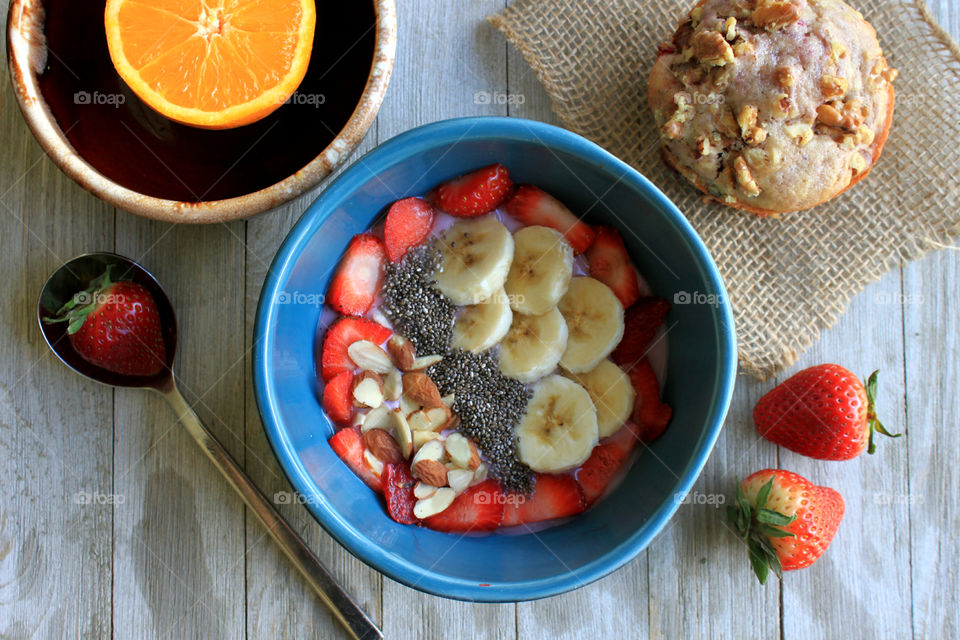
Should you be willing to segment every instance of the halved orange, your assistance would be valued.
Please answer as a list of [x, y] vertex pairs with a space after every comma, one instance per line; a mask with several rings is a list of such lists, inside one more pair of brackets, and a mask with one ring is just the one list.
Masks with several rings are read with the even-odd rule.
[[110, 55], [117, 71], [134, 92], [152, 108], [172, 120], [202, 128], [221, 129], [245, 125], [266, 117], [292, 96], [302, 81], [309, 64], [316, 19], [315, 0], [107, 0], [105, 14], [105, 26]]

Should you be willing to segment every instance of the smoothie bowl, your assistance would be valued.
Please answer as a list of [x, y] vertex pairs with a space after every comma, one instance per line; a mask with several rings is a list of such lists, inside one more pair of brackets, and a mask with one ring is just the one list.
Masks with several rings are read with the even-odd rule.
[[698, 476], [722, 425], [732, 391], [736, 362], [732, 317], [718, 273], [704, 246], [678, 210], [640, 174], [585, 139], [553, 126], [519, 119], [471, 118], [434, 123], [400, 135], [359, 160], [325, 190], [293, 230], [277, 254], [260, 296], [254, 346], [255, 391], [268, 439], [300, 499], [328, 532], [356, 556], [394, 579], [433, 594], [475, 601], [515, 601], [555, 595], [598, 579], [635, 557], [664, 525]]

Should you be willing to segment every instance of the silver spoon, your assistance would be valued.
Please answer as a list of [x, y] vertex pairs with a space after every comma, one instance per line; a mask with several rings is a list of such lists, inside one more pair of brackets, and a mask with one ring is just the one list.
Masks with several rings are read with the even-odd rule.
[[[377, 626], [339, 585], [303, 541], [250, 479], [226, 450], [204, 426], [176, 388], [173, 370], [177, 338], [177, 324], [175, 314], [167, 296], [155, 278], [141, 266], [124, 257], [109, 253], [88, 253], [70, 260], [52, 274], [42, 289], [38, 305], [38, 318], [41, 331], [47, 343], [60, 360], [76, 372], [95, 381], [112, 386], [151, 389], [165, 398], [188, 432], [270, 533], [285, 554], [352, 637], [358, 640], [382, 639], [383, 635]], [[114, 280], [129, 280], [141, 284], [153, 295], [159, 313], [167, 354], [166, 368], [160, 373], [149, 377], [121, 375], [89, 363], [76, 353], [67, 337], [66, 324], [45, 322], [43, 318], [49, 318], [78, 292], [85, 290], [90, 282], [112, 265], [111, 276]]]

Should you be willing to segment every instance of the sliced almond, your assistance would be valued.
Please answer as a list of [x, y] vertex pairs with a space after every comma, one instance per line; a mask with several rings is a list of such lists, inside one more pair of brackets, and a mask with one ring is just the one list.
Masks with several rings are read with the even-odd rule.
[[445, 405], [441, 405], [443, 406], [426, 409], [425, 412], [427, 418], [430, 425], [430, 429], [435, 431], [444, 428], [450, 421], [452, 415], [450, 409]]
[[408, 371], [416, 372], [423, 371], [432, 366], [440, 362], [443, 358], [439, 355], [429, 355], [416, 358]]
[[429, 441], [440, 438], [440, 434], [434, 431], [429, 431], [421, 430], [421, 431], [412, 431], [413, 441], [413, 447], [415, 452], [419, 450], [423, 445]]
[[422, 482], [418, 482], [414, 487], [413, 494], [419, 500], [426, 499], [435, 494], [438, 489], [438, 487], [426, 484]]
[[434, 431], [429, 418], [424, 410], [419, 410], [412, 413], [408, 416], [408, 422], [412, 431], [416, 432], [419, 431]]
[[414, 516], [420, 519], [425, 519], [442, 512], [447, 509], [456, 497], [456, 493], [448, 487], [439, 488], [430, 498], [419, 500], [414, 506]]
[[367, 450], [374, 455], [385, 464], [393, 464], [402, 462], [405, 458], [397, 441], [391, 434], [382, 429], [371, 429], [363, 434], [363, 440]]
[[361, 427], [362, 428], [368, 414], [359, 412], [355, 412], [351, 420], [351, 425], [354, 426]]
[[399, 402], [399, 407], [403, 412], [405, 416], [409, 416], [416, 411], [420, 410], [421, 406], [405, 395], [401, 395]]
[[391, 327], [391, 323], [390, 321], [383, 312], [381, 307], [377, 307], [371, 314], [371, 320], [385, 327]]
[[387, 374], [392, 370], [393, 366], [389, 357], [385, 351], [374, 343], [367, 340], [360, 340], [349, 345], [347, 351], [349, 357], [359, 368], [375, 372], [379, 374]]
[[382, 405], [369, 411], [365, 415], [361, 430], [365, 432], [371, 429], [382, 429], [388, 432], [394, 428], [394, 420], [392, 416], [392, 411], [386, 405]]
[[394, 430], [396, 434], [396, 440], [399, 445], [401, 453], [405, 459], [410, 457], [413, 452], [412, 432], [405, 416], [399, 410], [394, 410], [392, 413], [394, 420]]
[[421, 372], [406, 373], [402, 376], [403, 394], [423, 407], [430, 408], [444, 406], [442, 400], [439, 390], [433, 380], [428, 376]]
[[446, 424], [442, 428], [442, 430], [458, 430], [461, 421], [459, 416], [455, 414], [451, 414], [450, 418]]
[[487, 468], [485, 464], [481, 463], [474, 471], [474, 478], [471, 486], [478, 484], [486, 480], [488, 476]]
[[474, 478], [474, 472], [469, 470], [461, 469], [448, 470], [447, 477], [447, 481], [451, 489], [455, 490], [455, 493], [460, 494], [470, 486]]
[[421, 481], [427, 484], [438, 487], [442, 487], [447, 485], [447, 479], [448, 469], [440, 462], [428, 459], [423, 459], [412, 465], [412, 474]]
[[375, 408], [380, 407], [384, 402], [383, 379], [379, 374], [369, 370], [365, 370], [354, 378], [352, 394], [355, 406]]
[[387, 349], [396, 367], [402, 371], [409, 371], [413, 365], [415, 358], [414, 348], [412, 342], [400, 335], [394, 334], [387, 342]]
[[442, 441], [438, 439], [433, 439], [426, 442], [417, 452], [413, 457], [412, 466], [423, 460], [431, 460], [439, 462], [444, 458], [444, 446]]
[[394, 369], [384, 377], [384, 394], [386, 399], [390, 401], [395, 401], [399, 400], [402, 394], [402, 380], [401, 371]]
[[441, 398], [442, 402], [448, 407], [452, 408], [455, 401], [455, 394], [451, 393]]
[[384, 469], [384, 462], [379, 459], [369, 450], [364, 450], [364, 458], [366, 462], [374, 472], [376, 475], [381, 475]]
[[467, 469], [474, 471], [478, 469], [482, 465], [482, 461], [480, 457], [479, 451], [476, 445], [472, 440], [468, 440], [471, 450], [471, 458], [467, 465]]
[[472, 457], [472, 453], [469, 441], [462, 434], [456, 433], [452, 433], [446, 439], [444, 445], [446, 451], [450, 457], [451, 461], [459, 467], [466, 469]]

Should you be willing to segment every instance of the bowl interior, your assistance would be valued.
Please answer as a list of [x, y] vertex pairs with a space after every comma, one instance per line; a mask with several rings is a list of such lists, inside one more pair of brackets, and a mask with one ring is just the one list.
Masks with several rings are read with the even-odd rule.
[[41, 91], [63, 133], [78, 153], [100, 173], [122, 186], [145, 195], [178, 201], [193, 202], [227, 199], [252, 193], [281, 181], [310, 163], [343, 129], [360, 100], [370, 72], [376, 37], [374, 2], [317, 2], [317, 23], [310, 66], [302, 84], [289, 102], [261, 121], [239, 128], [221, 131], [202, 130], [173, 122], [151, 110], [121, 81], [110, 60], [103, 24], [105, 1], [81, 2], [74, 0], [45, 0], [45, 34], [48, 46], [47, 65], [38, 79]]
[[[574, 588], [605, 575], [637, 554], [663, 525], [698, 474], [717, 435], [729, 401], [734, 371], [732, 320], [712, 261], [688, 224], [664, 196], [637, 173], [591, 143], [556, 127], [516, 119], [484, 118], [438, 122], [397, 137], [360, 160], [328, 188], [305, 215], [278, 254], [260, 301], [255, 350], [255, 388], [268, 435], [286, 473], [311, 512], [348, 549], [391, 577], [422, 590], [458, 598], [496, 601], [538, 598]], [[696, 304], [674, 304], [668, 319], [670, 343], [665, 398], [674, 408], [674, 418], [666, 434], [641, 454], [619, 487], [592, 510], [566, 524], [530, 535], [454, 536], [392, 522], [377, 497], [339, 461], [326, 442], [333, 428], [321, 409], [314, 360], [320, 346], [318, 322], [329, 277], [350, 237], [368, 227], [395, 199], [423, 193], [441, 181], [492, 162], [504, 162], [516, 180], [540, 185], [593, 222], [618, 226], [637, 265], [656, 293], [671, 300], [685, 291]]]

